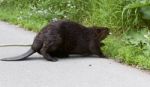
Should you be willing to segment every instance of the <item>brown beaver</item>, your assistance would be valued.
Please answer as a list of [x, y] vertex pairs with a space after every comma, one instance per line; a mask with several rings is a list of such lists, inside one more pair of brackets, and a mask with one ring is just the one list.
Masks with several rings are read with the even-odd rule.
[[55, 21], [50, 23], [43, 28], [36, 36], [30, 49], [30, 50], [23, 54], [19, 56], [10, 58], [6, 58], [0, 59], [4, 61], [9, 61], [24, 60], [31, 55], [36, 52], [37, 52], [43, 56], [46, 60], [53, 61], [57, 61], [57, 58], [55, 57], [68, 57], [70, 53], [71, 54], [74, 54], [89, 55], [95, 54], [99, 56], [100, 57], [105, 57], [100, 49], [101, 45], [105, 45], [102, 43], [100, 43], [101, 41], [107, 37], [109, 33], [109, 29], [106, 27], [86, 27], [79, 24], [75, 22], [70, 21], [58, 20], [60, 21]]

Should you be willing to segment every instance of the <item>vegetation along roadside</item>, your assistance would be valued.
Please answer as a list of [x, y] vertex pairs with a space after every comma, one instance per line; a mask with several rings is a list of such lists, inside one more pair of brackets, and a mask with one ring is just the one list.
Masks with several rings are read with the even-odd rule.
[[69, 19], [83, 24], [89, 26], [93, 25], [102, 26], [106, 26], [110, 28], [112, 33], [104, 42], [107, 45], [103, 47], [103, 51], [104, 51], [106, 55], [119, 61], [130, 65], [133, 65], [142, 69], [150, 69], [150, 31], [149, 33], [150, 25], [150, 0], [62, 0], [9, 0], [0, 0], [0, 20], [9, 22], [15, 24], [19, 25], [27, 29], [37, 32], [46, 24], [50, 21], [52, 20], [63, 19]]

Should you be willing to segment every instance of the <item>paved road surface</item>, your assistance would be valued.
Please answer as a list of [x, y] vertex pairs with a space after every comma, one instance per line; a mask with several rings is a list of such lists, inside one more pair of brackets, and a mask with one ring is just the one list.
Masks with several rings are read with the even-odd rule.
[[[150, 76], [149, 74], [136, 69], [128, 66], [117, 63], [110, 59], [92, 58], [88, 57], [86, 58], [74, 57], [66, 59], [61, 59], [60, 58], [58, 62], [50, 62], [43, 59], [40, 55], [36, 54], [29, 59], [31, 60], [22, 61], [18, 61], [8, 62], [0, 61], [0, 87], [150, 87]], [[33, 39], [35, 35], [35, 33], [27, 31], [13, 25], [8, 24], [3, 22], [0, 22], [0, 44], [31, 44]], [[0, 58], [7, 57], [15, 56], [25, 52], [29, 48], [27, 47], [7, 47], [3, 48], [0, 48]]]

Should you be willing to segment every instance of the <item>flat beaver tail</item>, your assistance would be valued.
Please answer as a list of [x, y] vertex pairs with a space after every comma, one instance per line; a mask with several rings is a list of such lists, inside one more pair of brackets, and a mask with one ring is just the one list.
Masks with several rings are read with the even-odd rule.
[[27, 51], [27, 52], [19, 56], [7, 58], [4, 58], [0, 59], [2, 61], [15, 61], [24, 60], [28, 58], [28, 57], [34, 53], [36, 52], [31, 48]]

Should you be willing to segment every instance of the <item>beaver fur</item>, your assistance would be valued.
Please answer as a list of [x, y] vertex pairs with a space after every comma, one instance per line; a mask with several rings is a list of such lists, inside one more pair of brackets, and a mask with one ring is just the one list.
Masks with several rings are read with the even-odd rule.
[[23, 55], [11, 58], [8, 58], [0, 59], [6, 61], [19, 60], [23, 60], [34, 53], [37, 52], [43, 56], [46, 60], [53, 61], [57, 61], [57, 58], [55, 57], [69, 57], [70, 54], [90, 55], [94, 54], [99, 56], [100, 57], [105, 57], [100, 48], [100, 47], [104, 45], [104, 44], [100, 42], [105, 39], [109, 34], [109, 29], [106, 27], [86, 27], [82, 25], [75, 22], [63, 20], [58, 20], [60, 21], [55, 21], [50, 23], [43, 28], [36, 36], [31, 47], [29, 51], [24, 54]]

